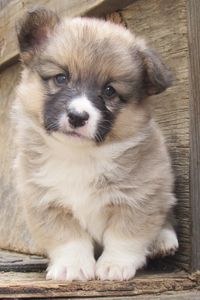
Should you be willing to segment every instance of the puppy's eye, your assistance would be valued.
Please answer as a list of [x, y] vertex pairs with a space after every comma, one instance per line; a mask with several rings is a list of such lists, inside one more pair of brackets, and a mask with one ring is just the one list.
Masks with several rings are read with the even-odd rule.
[[112, 98], [116, 96], [117, 94], [115, 90], [111, 85], [107, 85], [104, 89], [104, 95], [108, 98]]
[[61, 85], [66, 83], [67, 79], [67, 75], [63, 73], [64, 74], [60, 73], [62, 74], [58, 74], [55, 76], [55, 80], [56, 84]]

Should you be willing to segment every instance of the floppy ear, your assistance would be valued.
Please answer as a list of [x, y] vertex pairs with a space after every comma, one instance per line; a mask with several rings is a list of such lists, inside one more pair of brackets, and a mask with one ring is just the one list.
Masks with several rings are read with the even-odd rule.
[[144, 84], [145, 94], [151, 96], [149, 95], [153, 95], [158, 94], [162, 92], [172, 85], [172, 75], [167, 66], [163, 63], [161, 58], [159, 54], [154, 50], [149, 48], [145, 48], [147, 49], [142, 50], [143, 64], [143, 70], [144, 78], [143, 76]]
[[16, 28], [21, 53], [21, 57], [24, 63], [28, 63], [31, 59], [37, 50], [43, 45], [50, 35], [53, 30], [55, 26], [59, 21], [58, 17], [53, 11], [47, 10], [43, 8], [39, 8], [28, 12], [25, 16], [19, 23]]

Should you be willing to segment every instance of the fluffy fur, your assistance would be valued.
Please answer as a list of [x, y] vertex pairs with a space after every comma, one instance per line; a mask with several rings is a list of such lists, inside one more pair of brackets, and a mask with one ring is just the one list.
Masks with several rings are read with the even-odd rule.
[[[80, 18], [60, 20], [51, 12], [41, 9], [29, 13], [21, 24], [18, 34], [22, 60], [24, 65], [14, 110], [16, 129], [17, 156], [15, 164], [18, 189], [29, 229], [38, 245], [50, 259], [47, 275], [47, 279], [71, 280], [88, 280], [96, 277], [103, 280], [127, 280], [135, 275], [137, 269], [144, 265], [149, 254], [167, 253], [178, 248], [177, 238], [168, 216], [176, 200], [173, 194], [173, 178], [170, 159], [160, 130], [152, 119], [147, 97], [163, 91], [171, 84], [170, 74], [158, 55], [145, 44], [143, 40], [138, 39], [127, 30], [117, 25], [95, 19]], [[87, 112], [89, 116], [89, 120], [73, 127], [69, 124], [69, 113], [74, 112], [81, 114]], [[104, 250], [96, 262], [94, 256], [94, 245], [100, 245]], [[64, 73], [67, 81], [61, 84], [55, 81], [56, 75]]]

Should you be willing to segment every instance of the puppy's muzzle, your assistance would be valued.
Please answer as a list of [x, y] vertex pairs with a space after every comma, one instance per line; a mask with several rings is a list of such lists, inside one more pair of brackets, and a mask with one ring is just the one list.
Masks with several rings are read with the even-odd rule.
[[71, 126], [71, 127], [75, 128], [82, 127], [86, 124], [89, 118], [89, 114], [85, 111], [81, 112], [81, 113], [76, 111], [72, 111], [68, 113], [68, 119], [69, 123]]

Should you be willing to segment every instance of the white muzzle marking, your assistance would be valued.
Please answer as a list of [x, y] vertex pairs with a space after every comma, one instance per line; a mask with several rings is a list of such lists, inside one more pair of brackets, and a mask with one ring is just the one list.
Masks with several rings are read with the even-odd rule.
[[100, 119], [100, 113], [94, 105], [88, 99], [85, 95], [82, 95], [82, 96], [72, 99], [68, 107], [69, 112], [70, 111], [74, 111], [81, 114], [81, 113], [86, 112], [89, 114], [89, 118], [85, 125], [84, 126], [73, 129], [70, 125], [68, 119], [67, 113], [63, 113], [60, 118], [59, 125], [62, 130], [71, 133], [69, 132], [74, 132], [81, 135], [85, 137], [92, 138], [94, 137], [97, 129], [98, 123]]

